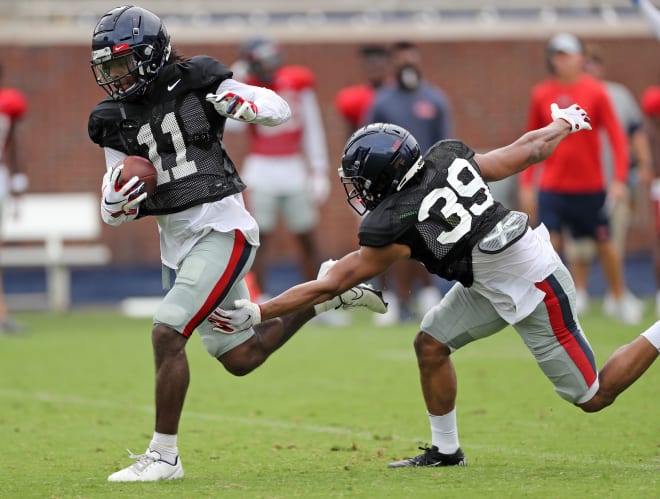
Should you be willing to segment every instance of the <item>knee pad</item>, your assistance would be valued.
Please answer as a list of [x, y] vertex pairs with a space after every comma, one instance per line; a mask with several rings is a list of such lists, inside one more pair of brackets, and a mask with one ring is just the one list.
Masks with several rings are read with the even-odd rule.
[[594, 240], [589, 238], [579, 238], [581, 239], [570, 240], [566, 242], [565, 249], [566, 256], [569, 261], [590, 262], [596, 257], [596, 244]]

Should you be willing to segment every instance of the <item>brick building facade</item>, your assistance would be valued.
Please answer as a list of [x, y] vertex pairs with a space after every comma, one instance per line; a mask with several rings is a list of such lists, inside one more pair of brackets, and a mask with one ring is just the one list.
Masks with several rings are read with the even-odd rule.
[[[20, 128], [21, 154], [30, 179], [30, 192], [99, 191], [104, 165], [102, 151], [87, 138], [87, 120], [90, 110], [104, 95], [94, 82], [89, 65], [89, 49], [86, 44], [44, 45], [33, 46], [3, 42], [0, 46], [0, 58], [4, 67], [4, 85], [19, 87], [29, 98], [30, 111]], [[479, 150], [506, 144], [523, 132], [530, 87], [547, 75], [544, 59], [544, 39], [490, 40], [418, 40], [425, 64], [424, 77], [445, 90], [451, 99], [455, 121], [455, 135]], [[352, 42], [282, 42], [288, 62], [307, 65], [317, 74], [319, 98], [326, 128], [331, 160], [330, 174], [334, 176], [348, 130], [333, 108], [333, 96], [341, 87], [358, 82], [361, 76], [357, 55], [359, 45], [367, 41]], [[645, 32], [637, 38], [584, 38], [601, 45], [606, 55], [610, 80], [623, 81], [638, 97], [647, 85], [660, 83], [660, 45]], [[115, 228], [105, 226], [102, 238], [111, 248], [115, 264], [158, 263], [158, 232], [153, 219], [144, 219]], [[323, 208], [318, 234], [325, 257], [337, 256], [355, 247], [357, 218], [344, 200], [344, 193], [339, 181], [334, 181], [330, 200]], [[238, 43], [176, 44], [177, 49], [185, 55], [208, 54], [228, 64], [232, 63], [238, 50]], [[649, 248], [650, 235], [646, 227], [636, 227], [631, 233], [629, 246], [633, 251]], [[241, 138], [228, 136], [226, 143], [231, 157], [240, 166], [244, 148]], [[282, 235], [279, 254], [271, 255], [276, 259], [293, 249], [292, 242]], [[54, 216], [74, 217], [76, 213], [61, 213]]]

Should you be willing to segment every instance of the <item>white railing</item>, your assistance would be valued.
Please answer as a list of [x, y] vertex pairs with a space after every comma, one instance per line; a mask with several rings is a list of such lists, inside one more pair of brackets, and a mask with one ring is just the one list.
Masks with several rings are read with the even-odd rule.
[[[238, 0], [144, 0], [136, 3], [159, 14], [173, 34], [176, 30], [178, 39], [233, 39], [246, 37], [258, 29], [280, 37], [309, 37], [314, 38], [350, 36], [354, 38], [380, 36], [392, 29], [414, 30], [440, 26], [448, 29], [446, 36], [461, 36], [465, 25], [479, 26], [479, 30], [472, 30], [476, 36], [492, 33], [515, 33], [520, 29], [532, 36], [537, 26], [551, 26], [566, 23], [587, 23], [606, 34], [609, 28], [613, 37], [621, 27], [628, 33], [640, 30], [643, 25], [636, 9], [629, 0], [459, 0]], [[108, 10], [108, 0], [0, 0], [0, 42], [27, 42], [42, 37], [45, 43], [50, 35], [54, 42], [67, 39], [78, 42], [86, 39], [99, 16]], [[444, 36], [436, 30], [431, 36]]]

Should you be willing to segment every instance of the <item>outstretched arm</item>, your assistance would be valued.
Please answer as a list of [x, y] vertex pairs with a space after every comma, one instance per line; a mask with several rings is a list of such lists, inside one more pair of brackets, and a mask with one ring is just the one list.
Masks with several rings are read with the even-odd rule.
[[[338, 261], [329, 260], [322, 265], [317, 279], [293, 287], [261, 305], [247, 300], [235, 300], [233, 309], [217, 308], [208, 319], [214, 326], [215, 331], [229, 334], [250, 328], [266, 320], [278, 317], [313, 306], [316, 314], [341, 306], [345, 307], [364, 306], [378, 313], [385, 313], [387, 306], [380, 293], [361, 283], [385, 271], [395, 260], [410, 258], [410, 250], [406, 245], [392, 244], [382, 248], [374, 248], [362, 247], [358, 250], [348, 254]], [[366, 296], [366, 301], [359, 302]]]
[[554, 103], [551, 107], [553, 120], [550, 124], [542, 128], [528, 132], [511, 144], [483, 154], [476, 154], [475, 159], [485, 180], [490, 181], [500, 180], [520, 172], [530, 165], [541, 161], [550, 156], [562, 140], [570, 134], [584, 130], [591, 130], [590, 120], [586, 112], [576, 104], [564, 109], [558, 108]]
[[386, 270], [397, 260], [410, 258], [410, 250], [408, 246], [397, 244], [392, 244], [382, 248], [361, 247], [356, 251], [349, 253], [334, 264], [326, 275], [316, 280], [297, 285], [261, 305], [261, 319], [265, 320], [276, 317], [307, 307], [318, 304], [337, 296], [351, 288], [380, 274]]

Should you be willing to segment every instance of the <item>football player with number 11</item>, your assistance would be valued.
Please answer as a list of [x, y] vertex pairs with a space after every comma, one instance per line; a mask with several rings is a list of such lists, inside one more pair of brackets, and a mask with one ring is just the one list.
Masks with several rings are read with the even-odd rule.
[[431, 431], [431, 444], [422, 454], [390, 463], [391, 468], [427, 466], [463, 466], [467, 462], [459, 444], [456, 417], [457, 380], [450, 354], [471, 342], [494, 334], [512, 324], [561, 398], [590, 413], [606, 408], [656, 360], [660, 346], [660, 320], [628, 344], [615, 351], [598, 372], [591, 347], [579, 324], [576, 312], [576, 290], [571, 276], [552, 247], [546, 227], [529, 228], [527, 214], [509, 210], [493, 199], [486, 182], [500, 180], [548, 157], [570, 133], [587, 133], [591, 128], [587, 112], [575, 104], [565, 109], [551, 104], [552, 123], [527, 133], [510, 145], [480, 154], [458, 140], [439, 141], [422, 155], [416, 140], [406, 129], [390, 124], [372, 123], [356, 131], [346, 142], [339, 173], [350, 203], [361, 215], [368, 212], [359, 229], [360, 248], [327, 267], [323, 277], [294, 287], [260, 305], [240, 299], [231, 310], [219, 309], [212, 315], [225, 331], [236, 331], [329, 299], [387, 270], [395, 261], [412, 258], [423, 263], [428, 271], [458, 282], [423, 318], [414, 344]]
[[[184, 59], [171, 48], [169, 36], [160, 19], [147, 9], [123, 5], [104, 14], [93, 31], [91, 65], [98, 85], [109, 94], [93, 109], [89, 121], [89, 137], [104, 149], [107, 172], [103, 178], [101, 216], [106, 223], [116, 226], [139, 217], [155, 215], [159, 226], [161, 257], [164, 267], [176, 270], [176, 278], [154, 316], [151, 336], [156, 367], [156, 422], [152, 440], [144, 454], [131, 455], [137, 462], [109, 476], [110, 482], [170, 480], [184, 477], [177, 441], [178, 426], [190, 377], [185, 345], [196, 329], [207, 351], [233, 375], [246, 375], [260, 365], [312, 317], [332, 308], [364, 306], [384, 314], [386, 307], [378, 293], [365, 286], [356, 286], [342, 296], [234, 335], [215, 331], [209, 317], [216, 307], [249, 297], [244, 278], [252, 264], [259, 241], [258, 225], [245, 207], [241, 193], [245, 188], [222, 142], [226, 119], [276, 126], [291, 117], [287, 102], [270, 90], [234, 81], [230, 70], [213, 58], [200, 56]], [[152, 162], [158, 174], [155, 192], [137, 175], [121, 178], [129, 169], [127, 156], [140, 156]]]

